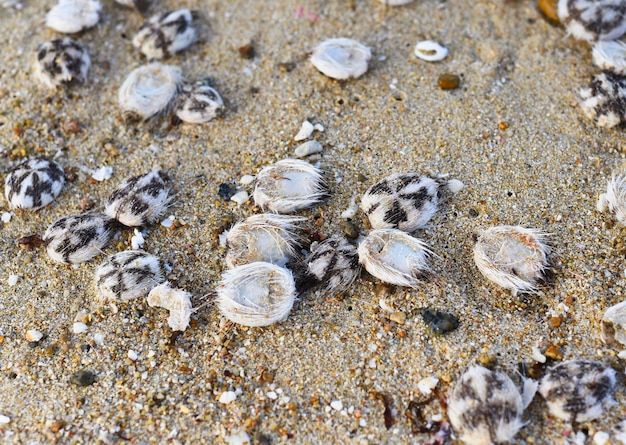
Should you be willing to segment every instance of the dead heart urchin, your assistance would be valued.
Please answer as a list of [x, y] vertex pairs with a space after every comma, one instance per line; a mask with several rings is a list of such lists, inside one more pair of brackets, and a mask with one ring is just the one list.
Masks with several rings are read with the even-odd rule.
[[41, 44], [37, 47], [36, 59], [34, 65], [34, 71], [35, 77], [48, 87], [54, 89], [60, 86], [69, 86], [86, 80], [91, 61], [86, 48], [81, 44], [68, 37], [60, 39], [56, 39], [45, 42]]
[[34, 210], [40, 209], [51, 203], [61, 191], [65, 182], [65, 176], [63, 168], [55, 161], [42, 158], [34, 158], [36, 159], [26, 160], [10, 170], [5, 179], [5, 196], [11, 208], [16, 208]]
[[193, 84], [185, 83], [179, 96], [174, 111], [177, 117], [184, 122], [196, 124], [208, 122], [223, 113], [224, 103], [222, 98], [218, 92], [212, 87], [203, 83], [199, 83]]
[[626, 2], [622, 0], [559, 0], [558, 5], [558, 16], [570, 35], [577, 39], [590, 41], [603, 40], [615, 40], [622, 36], [626, 31]]
[[596, 76], [595, 76], [589, 87], [581, 90], [580, 95], [582, 99], [580, 105], [585, 115], [596, 123], [597, 126], [602, 127], [611, 128], [626, 122], [626, 76], [610, 71], [604, 71]]
[[359, 276], [361, 271], [357, 249], [356, 247], [343, 237], [334, 236], [323, 241], [311, 244], [311, 251], [304, 260], [308, 273], [311, 275], [329, 291], [334, 292], [339, 292], [347, 290]]
[[153, 16], [140, 27], [132, 42], [134, 47], [140, 50], [149, 60], [154, 59], [160, 59], [174, 55], [190, 46], [196, 39], [196, 31], [192, 25], [195, 13], [187, 9], [181, 9], [179, 10], [166, 12]]

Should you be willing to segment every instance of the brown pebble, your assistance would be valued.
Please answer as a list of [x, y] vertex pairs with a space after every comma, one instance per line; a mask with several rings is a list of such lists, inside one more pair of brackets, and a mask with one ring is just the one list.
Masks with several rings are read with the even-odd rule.
[[398, 324], [402, 325], [405, 323], [406, 319], [406, 314], [400, 311], [392, 313], [388, 318]]
[[458, 88], [460, 83], [460, 77], [457, 75], [449, 73], [445, 73], [440, 76], [438, 80], [439, 87], [444, 90], [450, 90]]
[[504, 130], [509, 128], [509, 126], [508, 122], [504, 121], [502, 121], [498, 123], [498, 125], [499, 129]]
[[555, 345], [551, 344], [550, 345], [543, 354], [548, 358], [557, 361], [559, 361], [563, 359], [563, 354]]
[[92, 199], [88, 198], [82, 198], [79, 205], [81, 210], [81, 211], [85, 211], [90, 210], [95, 207], [95, 203]]
[[556, 23], [560, 23], [560, 20], [558, 16], [558, 0], [538, 0], [538, 5], [539, 9], [546, 18], [551, 21]]
[[339, 225], [343, 232], [346, 236], [347, 237], [351, 239], [357, 239], [359, 236], [359, 230], [357, 226], [357, 225], [350, 221], [348, 221], [342, 220], [339, 224]]
[[238, 50], [241, 57], [245, 59], [253, 59], [255, 56], [255, 50], [254, 46], [250, 43], [240, 47]]
[[67, 423], [63, 420], [55, 420], [50, 426], [50, 431], [54, 433], [57, 433], [67, 425]]
[[80, 122], [76, 120], [70, 120], [65, 122], [63, 126], [63, 130], [68, 133], [75, 133], [73, 134], [80, 132], [82, 128]]
[[41, 247], [43, 245], [43, 241], [39, 234], [35, 234], [22, 237], [17, 240], [18, 245], [22, 248], [28, 250], [32, 250], [32, 249]]
[[553, 316], [555, 317], [551, 317], [549, 321], [550, 325], [552, 328], [556, 328], [560, 327], [562, 321], [560, 317], [558, 316]]

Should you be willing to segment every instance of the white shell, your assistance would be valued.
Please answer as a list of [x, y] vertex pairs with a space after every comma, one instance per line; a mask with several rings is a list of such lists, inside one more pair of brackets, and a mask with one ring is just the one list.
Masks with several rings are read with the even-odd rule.
[[292, 274], [288, 269], [265, 262], [257, 262], [240, 266], [225, 272], [217, 289], [217, 305], [223, 316], [235, 323], [247, 326], [266, 326], [286, 319], [291, 311], [296, 295], [295, 283]]
[[298, 255], [299, 239], [296, 233], [297, 227], [295, 223], [305, 220], [305, 218], [270, 214], [261, 214], [252, 216], [234, 225], [228, 232], [226, 240], [227, 249], [226, 256], [226, 262], [229, 268], [251, 263], [261, 261], [283, 266]]
[[430, 271], [426, 261], [431, 252], [424, 242], [400, 230], [394, 229], [378, 229], [370, 232], [360, 244], [358, 248], [359, 261], [371, 275], [385, 282], [402, 286], [416, 287]]
[[446, 58], [449, 52], [447, 48], [434, 41], [428, 40], [424, 41], [421, 41], [416, 44], [414, 51], [415, 56], [423, 60], [433, 62], [442, 60]]
[[119, 252], [110, 256], [95, 270], [95, 284], [98, 298], [101, 303], [112, 302], [126, 302], [147, 295], [150, 290], [158, 284], [163, 281], [158, 258], [146, 252], [137, 250]]
[[218, 116], [221, 112], [224, 106], [223, 100], [217, 90], [207, 85], [201, 84], [192, 85], [190, 84], [185, 84], [178, 99], [175, 111], [176, 116], [184, 122], [197, 124], [207, 122]]
[[358, 78], [366, 72], [371, 55], [370, 49], [353, 39], [343, 38], [327, 39], [315, 47], [310, 59], [312, 64], [321, 72], [327, 76], [336, 79]]
[[102, 9], [102, 4], [97, 0], [59, 0], [59, 3], [52, 8], [46, 16], [46, 26], [47, 26], [59, 32], [68, 34], [77, 33], [85, 29], [90, 28], [96, 25], [100, 19], [100, 12]]
[[509, 290], [515, 295], [519, 292], [534, 292], [537, 288], [538, 281], [542, 279], [544, 272], [548, 266], [548, 260], [549, 248], [544, 242], [546, 234], [534, 229], [517, 226], [495, 226], [484, 231], [480, 236], [473, 250], [475, 263], [484, 277]]
[[267, 209], [275, 213], [291, 213], [311, 206], [321, 201], [325, 194], [325, 187], [320, 170], [305, 161], [292, 159], [285, 159], [265, 167], [256, 175], [256, 184], [253, 196], [256, 204], [262, 208]]
[[593, 60], [596, 65], [603, 70], [608, 70], [613, 71], [619, 74], [626, 74], [626, 43], [619, 41], [599, 41], [594, 44], [592, 52]]
[[68, 37], [48, 41], [41, 44], [37, 47], [37, 53], [34, 68], [35, 77], [51, 89], [54, 89], [62, 85], [69, 86], [86, 80], [88, 71], [90, 66], [90, 58], [84, 46]]
[[189, 47], [196, 39], [196, 32], [192, 25], [193, 17], [192, 12], [187, 9], [182, 9], [174, 11], [170, 11], [159, 14], [152, 17], [140, 27], [132, 42], [134, 47], [138, 49], [149, 59], [160, 59], [171, 56]]
[[119, 95], [119, 103], [123, 111], [130, 117], [146, 120], [161, 113], [165, 112], [172, 106], [182, 84], [182, 72], [179, 67], [157, 63], [152, 63], [136, 69], [130, 73], [120, 88]]
[[295, 148], [294, 153], [298, 158], [303, 158], [313, 154], [320, 153], [323, 151], [323, 147], [317, 140], [311, 140], [301, 144]]
[[602, 341], [610, 346], [615, 345], [615, 343], [619, 344], [621, 348], [626, 348], [626, 301], [624, 301], [607, 309], [602, 319]]
[[153, 288], [149, 293], [147, 301], [149, 306], [154, 307], [159, 307], [167, 309], [170, 313], [168, 319], [168, 324], [173, 331], [184, 331], [189, 325], [190, 317], [193, 312], [191, 301], [191, 294], [181, 289], [172, 287], [168, 281]]
[[601, 40], [615, 40], [622, 36], [626, 31], [626, 3], [622, 0], [559, 0], [558, 5], [558, 16], [570, 35], [577, 39], [590, 41]]
[[580, 93], [582, 100], [581, 107], [585, 115], [596, 123], [596, 126], [610, 128], [626, 122], [626, 76], [621, 75], [610, 71], [605, 71], [595, 76], [589, 87], [581, 90]]
[[491, 445], [492, 443], [509, 442], [525, 424], [522, 420], [523, 411], [533, 398], [537, 388], [537, 383], [527, 378], [524, 387], [524, 394], [520, 394], [519, 390], [508, 376], [501, 372], [494, 372], [480, 366], [472, 366], [463, 374], [453, 390], [448, 401], [448, 416], [455, 431], [466, 444], [475, 445]]
[[310, 254], [306, 257], [305, 262], [309, 274], [315, 277], [316, 280], [324, 285], [327, 290], [333, 292], [339, 292], [347, 290], [359, 276], [361, 271], [361, 266], [359, 262], [357, 248], [344, 238], [336, 237], [332, 237], [321, 242], [312, 244]]
[[46, 247], [48, 255], [56, 262], [68, 264], [78, 264], [89, 260], [100, 253], [112, 238], [115, 231], [115, 221], [99, 214], [81, 214], [61, 218], [54, 222], [46, 231], [42, 239]]
[[626, 225], [626, 176], [615, 176], [615, 174], [607, 184], [607, 192], [600, 195], [597, 205], [597, 209], [601, 212], [610, 211], [620, 226]]
[[557, 417], [570, 422], [585, 422], [596, 419], [602, 416], [604, 412], [604, 406], [613, 402], [612, 395], [615, 389], [616, 379], [616, 373], [611, 367], [604, 367], [601, 363], [588, 360], [571, 360], [559, 364], [548, 371], [541, 380], [539, 387], [539, 392], [545, 399], [552, 414]]
[[415, 0], [379, 0], [380, 3], [385, 4], [391, 6], [400, 6], [408, 4], [414, 1]]
[[393, 174], [383, 179], [370, 187], [361, 199], [360, 207], [368, 217], [371, 226], [376, 229], [392, 228], [410, 232], [424, 227], [435, 214], [438, 206], [438, 194], [439, 184], [431, 178], [410, 172]]
[[65, 177], [63, 169], [57, 162], [41, 158], [36, 158], [21, 163], [9, 171], [5, 179], [5, 196], [11, 208], [17, 208], [35, 210], [42, 208], [51, 203], [61, 191], [65, 182]]
[[127, 179], [115, 190], [110, 195], [105, 208], [105, 214], [125, 225], [131, 227], [137, 227], [152, 223], [166, 213], [171, 197], [165, 185], [165, 176], [161, 170], [155, 170], [146, 174], [135, 176]]

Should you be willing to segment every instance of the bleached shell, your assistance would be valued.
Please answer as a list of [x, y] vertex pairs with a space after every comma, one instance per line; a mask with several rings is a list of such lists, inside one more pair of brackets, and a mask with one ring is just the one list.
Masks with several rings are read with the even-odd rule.
[[610, 71], [605, 71], [595, 76], [589, 87], [581, 90], [580, 95], [583, 100], [580, 105], [585, 115], [596, 123], [596, 126], [610, 128], [626, 122], [626, 76], [621, 75]]
[[475, 263], [484, 277], [505, 288], [511, 290], [513, 294], [520, 292], [533, 292], [537, 290], [538, 281], [542, 279], [548, 266], [548, 260], [549, 248], [544, 242], [546, 234], [534, 229], [517, 226], [495, 226], [484, 231], [478, 239], [473, 251]]
[[35, 210], [42, 208], [51, 203], [61, 191], [65, 182], [65, 177], [63, 169], [57, 162], [41, 158], [37, 158], [25, 161], [13, 168], [7, 175], [5, 179], [5, 196], [11, 208], [17, 208]]
[[182, 72], [179, 67], [157, 63], [152, 63], [136, 69], [130, 73], [120, 88], [119, 95], [119, 103], [123, 111], [130, 117], [146, 120], [161, 113], [165, 113], [173, 104], [182, 84]]
[[119, 252], [110, 256], [95, 270], [95, 284], [98, 298], [101, 303], [112, 302], [126, 302], [147, 295], [150, 290], [158, 284], [163, 281], [158, 258], [146, 252], [137, 250]]
[[148, 173], [128, 178], [110, 195], [106, 205], [105, 212], [109, 217], [117, 220], [126, 226], [137, 227], [152, 223], [166, 212], [171, 198], [168, 190], [165, 185], [165, 176], [161, 170], [155, 170]]
[[368, 217], [371, 226], [376, 229], [395, 228], [408, 232], [412, 232], [425, 226], [435, 214], [438, 206], [438, 192], [439, 184], [431, 178], [410, 172], [393, 174], [387, 177], [370, 187], [361, 199], [360, 207]]
[[112, 238], [115, 231], [115, 221], [101, 214], [81, 214], [61, 218], [54, 222], [46, 231], [43, 237], [43, 241], [46, 246], [48, 255], [56, 262], [68, 264], [78, 264], [89, 260], [100, 253]]
[[51, 89], [54, 89], [62, 85], [69, 86], [86, 80], [88, 71], [90, 66], [90, 58], [84, 46], [69, 37], [44, 42], [37, 47], [37, 53], [34, 65], [34, 76]]
[[256, 178], [256, 184], [253, 196], [256, 204], [262, 208], [267, 209], [275, 213], [291, 213], [311, 206], [321, 201], [325, 194], [325, 185], [320, 170], [305, 161], [292, 159], [285, 159], [265, 167], [259, 172]]
[[166, 12], [153, 16], [140, 27], [132, 42], [134, 47], [138, 49], [149, 59], [160, 59], [171, 56], [189, 47], [196, 39], [196, 31], [192, 25], [193, 17], [192, 12], [187, 9], [181, 9], [179, 10]]
[[247, 326], [266, 326], [286, 319], [291, 311], [296, 295], [295, 283], [292, 274], [288, 269], [265, 262], [257, 262], [240, 266], [225, 272], [217, 289], [217, 305], [223, 316], [235, 323]]
[[[485, 445], [510, 441], [524, 424], [522, 417], [523, 411], [530, 400], [525, 401], [518, 389], [509, 377], [505, 373], [491, 371], [481, 366], [472, 366], [463, 374], [453, 390], [448, 401], [448, 416], [455, 431], [466, 444], [475, 445]], [[536, 385], [529, 385], [532, 394], [527, 394], [526, 399], [532, 399]]]
[[149, 293], [147, 301], [149, 306], [154, 307], [159, 307], [167, 309], [170, 313], [168, 319], [168, 324], [173, 331], [184, 331], [189, 325], [190, 317], [193, 312], [191, 301], [191, 294], [181, 289], [173, 287], [168, 281], [153, 288]]
[[343, 38], [335, 38], [326, 40], [315, 47], [310, 59], [311, 63], [321, 72], [327, 76], [336, 79], [358, 78], [366, 72], [371, 55], [370, 49], [353, 39]]
[[336, 237], [332, 237], [313, 245], [312, 244], [310, 254], [306, 257], [305, 262], [309, 273], [316, 278], [318, 282], [323, 283], [328, 291], [340, 292], [348, 289], [360, 275], [361, 270], [361, 266], [359, 262], [357, 248], [344, 238]]
[[608, 70], [613, 71], [619, 74], [626, 74], [626, 43], [619, 41], [599, 41], [594, 44], [592, 52], [593, 60], [596, 65], [603, 70]]
[[447, 48], [434, 41], [428, 40], [424, 41], [421, 41], [416, 44], [414, 51], [415, 56], [423, 60], [433, 62], [442, 60], [446, 58], [449, 52]]
[[604, 406], [611, 403], [616, 381], [616, 373], [611, 367], [604, 367], [601, 363], [588, 360], [571, 360], [559, 364], [548, 371], [541, 380], [539, 387], [539, 392], [545, 399], [552, 414], [557, 417], [570, 422], [585, 422], [601, 417], [604, 412]]
[[46, 16], [46, 26], [47, 26], [59, 32], [68, 34], [77, 33], [85, 29], [91, 28], [97, 24], [100, 19], [100, 12], [102, 9], [102, 5], [99, 0], [59, 0], [59, 3], [52, 8]]
[[598, 204], [598, 211], [604, 211], [609, 210], [613, 215], [619, 225], [623, 226], [626, 225], [626, 176], [619, 176], [613, 175], [611, 180], [607, 184], [607, 192], [601, 195]]
[[207, 122], [218, 116], [224, 107], [223, 99], [215, 89], [207, 85], [201, 84], [185, 84], [177, 101], [175, 112], [176, 116], [184, 122], [197, 124]]
[[577, 39], [590, 41], [601, 40], [615, 40], [622, 36], [626, 31], [626, 2], [622, 0], [559, 0], [557, 12], [561, 21], [565, 26], [569, 34]]
[[624, 301], [611, 307], [606, 310], [602, 319], [602, 341], [610, 346], [618, 344], [621, 349], [626, 348], [626, 301]]
[[228, 232], [226, 240], [227, 249], [226, 256], [226, 262], [229, 268], [251, 263], [261, 261], [283, 266], [298, 255], [298, 249], [300, 241], [296, 233], [297, 229], [296, 223], [303, 221], [306, 218], [269, 214], [261, 214], [252, 216], [234, 225]]
[[360, 244], [358, 248], [359, 261], [371, 275], [385, 282], [402, 286], [414, 287], [431, 271], [426, 261], [431, 252], [424, 242], [398, 229], [378, 229], [370, 232]]

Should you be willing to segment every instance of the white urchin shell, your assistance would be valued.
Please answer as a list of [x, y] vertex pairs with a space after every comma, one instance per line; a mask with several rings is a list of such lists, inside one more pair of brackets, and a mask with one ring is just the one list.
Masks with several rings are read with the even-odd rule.
[[368, 217], [371, 226], [376, 229], [395, 228], [408, 232], [412, 232], [425, 226], [428, 221], [435, 215], [438, 204], [438, 192], [439, 184], [431, 178], [414, 173], [403, 173], [393, 174], [383, 179], [368, 189], [361, 199], [360, 207]]
[[321, 242], [312, 244], [310, 254], [306, 257], [305, 262], [309, 273], [325, 286], [328, 291], [339, 292], [347, 290], [359, 276], [361, 271], [361, 266], [359, 262], [357, 248], [344, 238], [336, 237], [332, 237]]
[[245, 220], [237, 223], [229, 230], [226, 239], [227, 250], [226, 255], [226, 262], [229, 268], [251, 263], [261, 261], [283, 266], [298, 255], [298, 249], [300, 241], [296, 233], [297, 229], [296, 223], [303, 221], [306, 218], [271, 214], [252, 215]]
[[431, 271], [426, 261], [431, 252], [424, 242], [398, 229], [378, 229], [370, 232], [360, 244], [358, 248], [359, 261], [371, 275], [385, 282], [402, 286], [415, 287]]
[[85, 29], [91, 28], [97, 24], [100, 19], [100, 12], [102, 9], [102, 5], [99, 0], [59, 0], [59, 3], [52, 8], [46, 16], [46, 26], [47, 26], [59, 32], [68, 34], [77, 33]]
[[596, 126], [610, 128], [626, 122], [626, 76], [621, 75], [610, 71], [605, 71], [595, 76], [589, 87], [581, 90], [580, 95], [583, 100], [580, 105], [585, 115], [596, 123]]
[[616, 379], [616, 373], [611, 367], [604, 367], [601, 363], [588, 360], [571, 360], [559, 364], [548, 371], [541, 380], [539, 387], [539, 392], [545, 399], [552, 414], [557, 417], [570, 422], [584, 422], [596, 419], [603, 415], [605, 405], [613, 402], [612, 396], [615, 389]]
[[70, 38], [66, 37], [65, 38], [48, 41], [41, 44], [37, 47], [37, 53], [34, 65], [34, 76], [51, 89], [54, 89], [62, 85], [69, 86], [78, 82], [83, 82], [86, 80], [88, 71], [90, 66], [90, 58], [87, 51], [84, 46]]
[[218, 116], [224, 106], [223, 100], [219, 93], [213, 88], [204, 84], [184, 84], [175, 109], [176, 116], [184, 122], [197, 124], [207, 122]]
[[504, 373], [491, 371], [481, 366], [472, 366], [463, 374], [453, 390], [448, 401], [448, 416], [455, 431], [463, 442], [470, 445], [486, 445], [510, 441], [525, 424], [522, 420], [523, 411], [532, 399], [537, 388], [536, 382], [529, 381], [533, 384], [525, 385], [525, 391], [529, 393], [522, 395], [510, 378]]
[[626, 225], [626, 176], [615, 176], [615, 174], [607, 184], [607, 189], [606, 193], [600, 195], [597, 207], [599, 211], [603, 212], [609, 210], [617, 221], [619, 225]]
[[35, 210], [42, 208], [51, 203], [61, 191], [65, 182], [65, 177], [63, 169], [57, 162], [41, 158], [36, 158], [21, 163], [9, 171], [5, 179], [5, 196], [11, 208], [17, 208]]
[[601, 337], [603, 342], [611, 347], [616, 343], [620, 345], [620, 349], [626, 347], [626, 300], [620, 303], [611, 307], [606, 310], [602, 319], [602, 332]]
[[341, 79], [358, 78], [366, 72], [371, 55], [369, 48], [352, 39], [344, 38], [336, 38], [326, 40], [315, 47], [310, 59], [311, 63], [321, 72], [327, 76], [336, 79]]
[[165, 112], [172, 106], [182, 84], [182, 72], [179, 67], [157, 63], [152, 63], [136, 69], [130, 73], [120, 88], [119, 95], [119, 103], [124, 113], [131, 117], [146, 120], [161, 113]]
[[48, 255], [56, 262], [68, 264], [78, 264], [89, 260], [100, 253], [105, 246], [110, 242], [116, 229], [115, 222], [104, 215], [98, 214], [81, 214], [61, 218], [54, 222], [46, 231], [42, 239], [46, 247]]
[[166, 12], [153, 16], [140, 27], [132, 42], [134, 47], [138, 49], [149, 59], [160, 59], [171, 56], [189, 47], [196, 39], [196, 32], [192, 25], [193, 15], [191, 11], [187, 9], [181, 9], [179, 10]]
[[217, 289], [217, 305], [223, 316], [235, 323], [247, 326], [266, 326], [286, 319], [291, 311], [296, 295], [295, 283], [292, 274], [288, 269], [265, 262], [257, 262], [239, 266], [224, 273]]
[[137, 250], [119, 252], [110, 256], [95, 270], [95, 282], [98, 298], [102, 303], [111, 302], [125, 302], [147, 295], [150, 290], [163, 281], [158, 258], [146, 252]]
[[191, 294], [181, 289], [173, 287], [168, 281], [153, 288], [149, 293], [147, 301], [149, 306], [154, 307], [160, 307], [166, 309], [170, 312], [168, 319], [168, 324], [173, 331], [184, 331], [189, 326], [190, 316], [194, 311], [191, 302]]
[[105, 212], [109, 217], [117, 220], [126, 226], [137, 227], [152, 223], [166, 212], [171, 198], [165, 185], [164, 174], [161, 170], [155, 170], [146, 174], [135, 176], [127, 179], [115, 190], [110, 195], [106, 205]]
[[590, 41], [601, 40], [615, 40], [622, 36], [626, 31], [626, 3], [622, 0], [559, 0], [558, 5], [558, 16], [570, 35], [577, 39]]
[[603, 70], [610, 70], [622, 75], [626, 74], [626, 43], [619, 41], [599, 41], [594, 44], [592, 52], [593, 60], [596, 65]]
[[548, 260], [549, 248], [544, 242], [546, 234], [535, 229], [531, 229], [519, 226], [496, 226], [483, 231], [474, 247], [474, 260], [478, 268], [484, 277], [509, 290], [515, 295], [519, 292], [534, 292], [537, 288], [538, 281], [542, 279], [548, 266]]
[[416, 44], [414, 51], [415, 56], [421, 59], [426, 61], [433, 62], [440, 61], [446, 58], [448, 54], [448, 49], [437, 42], [429, 40], [421, 41]]
[[307, 208], [321, 201], [325, 194], [325, 185], [320, 170], [305, 161], [292, 159], [285, 159], [265, 167], [259, 172], [256, 178], [256, 184], [253, 196], [256, 204], [262, 208], [267, 209], [275, 213], [291, 213], [301, 209]]

